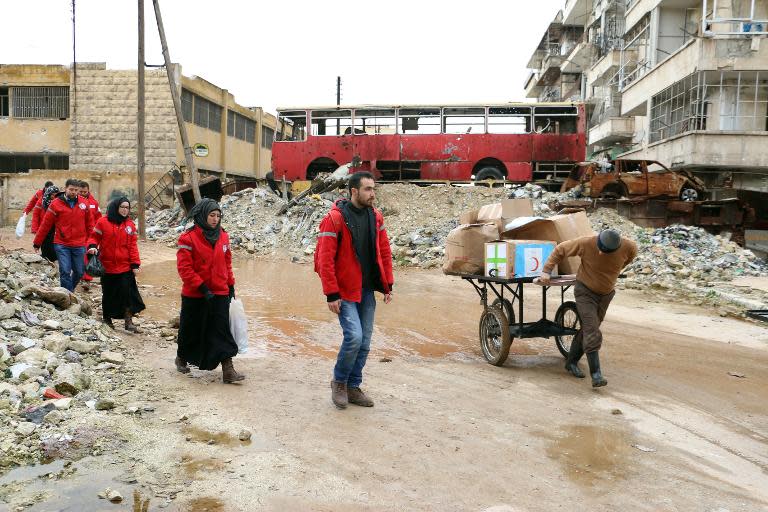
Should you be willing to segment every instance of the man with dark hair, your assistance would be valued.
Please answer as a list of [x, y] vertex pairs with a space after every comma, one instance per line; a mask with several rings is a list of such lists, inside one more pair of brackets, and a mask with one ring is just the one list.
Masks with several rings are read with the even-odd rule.
[[614, 287], [620, 273], [637, 255], [637, 245], [632, 241], [621, 236], [619, 232], [613, 229], [606, 229], [595, 235], [586, 236], [560, 243], [552, 253], [545, 264], [539, 283], [546, 286], [550, 284], [550, 275], [556, 265], [566, 257], [580, 256], [581, 264], [577, 272], [574, 294], [578, 312], [581, 319], [581, 329], [574, 337], [566, 363], [565, 369], [575, 377], [584, 379], [585, 375], [578, 366], [578, 362], [582, 355], [586, 352], [593, 387], [606, 386], [607, 380], [602, 376], [598, 353], [602, 344], [602, 335], [600, 327], [615, 293]]
[[[86, 204], [92, 219], [94, 225], [102, 216], [99, 206], [99, 204], [95, 197], [90, 192], [88, 182], [81, 180], [79, 183], [80, 189], [79, 194]], [[94, 278], [85, 272], [82, 277], [83, 283], [83, 291], [89, 291], [90, 287], [90, 283]], [[84, 258], [84, 264], [87, 265], [88, 257], [87, 254]]]
[[71, 291], [75, 289], [84, 272], [84, 256], [88, 238], [93, 227], [93, 222], [87, 205], [79, 195], [80, 185], [79, 180], [73, 179], [68, 179], [65, 184], [64, 194], [53, 200], [47, 210], [33, 243], [35, 251], [39, 251], [46, 235], [53, 226], [55, 232], [54, 247], [59, 263], [60, 281], [61, 286]]
[[46, 181], [42, 189], [37, 190], [31, 198], [23, 211], [24, 215], [28, 215], [32, 211], [31, 233], [35, 234], [39, 227], [43, 211], [42, 204], [43, 193], [48, 187], [54, 184], [50, 181]]
[[359, 172], [351, 175], [349, 182], [350, 200], [342, 199], [338, 200], [320, 224], [315, 257], [315, 271], [319, 274], [329, 310], [338, 315], [343, 337], [331, 383], [333, 404], [342, 410], [350, 403], [366, 407], [374, 406], [373, 402], [361, 389], [362, 373], [370, 348], [376, 302], [373, 291], [384, 293], [384, 303], [390, 303], [392, 296], [393, 277], [391, 249], [381, 213], [373, 207], [375, 199], [375, 183], [373, 175], [368, 172]]

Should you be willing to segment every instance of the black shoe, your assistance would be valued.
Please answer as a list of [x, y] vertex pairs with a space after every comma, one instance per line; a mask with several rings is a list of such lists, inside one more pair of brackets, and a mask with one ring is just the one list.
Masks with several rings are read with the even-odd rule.
[[578, 363], [583, 354], [583, 348], [580, 340], [574, 340], [573, 344], [571, 345], [568, 357], [565, 365], [565, 369], [576, 378], [583, 378], [586, 376], [578, 366]]
[[607, 380], [602, 376], [600, 367], [599, 356], [597, 351], [586, 354], [590, 371], [592, 382], [592, 387], [601, 387], [607, 385]]

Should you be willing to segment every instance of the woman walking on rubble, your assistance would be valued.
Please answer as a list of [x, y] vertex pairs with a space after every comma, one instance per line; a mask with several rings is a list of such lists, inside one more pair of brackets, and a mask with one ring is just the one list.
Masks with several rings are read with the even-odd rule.
[[99, 254], [105, 273], [101, 278], [103, 320], [109, 327], [115, 329], [111, 319], [124, 319], [126, 331], [137, 333], [138, 329], [132, 321], [132, 316], [146, 309], [138, 289], [135, 276], [139, 271], [141, 263], [138, 250], [136, 226], [130, 218], [130, 201], [125, 197], [121, 197], [109, 203], [106, 216], [101, 217], [97, 222], [88, 242], [88, 254]]
[[228, 235], [221, 227], [221, 209], [215, 201], [204, 197], [190, 212], [188, 217], [194, 221], [194, 226], [181, 235], [178, 242], [177, 259], [177, 268], [182, 281], [182, 297], [177, 355], [175, 363], [178, 372], [189, 373], [188, 363], [202, 370], [214, 370], [221, 363], [224, 384], [242, 381], [246, 377], [234, 370], [232, 359], [239, 351], [230, 329], [229, 316], [230, 301], [235, 297], [234, 280], [231, 262], [231, 251]]
[[[49, 261], [53, 262], [58, 260], [54, 247], [55, 228], [53, 225], [45, 236], [41, 245], [41, 255]], [[48, 209], [51, 203], [56, 197], [62, 193], [59, 188], [53, 185], [50, 185], [44, 190], [40, 205], [41, 207], [41, 217], [43, 217]]]

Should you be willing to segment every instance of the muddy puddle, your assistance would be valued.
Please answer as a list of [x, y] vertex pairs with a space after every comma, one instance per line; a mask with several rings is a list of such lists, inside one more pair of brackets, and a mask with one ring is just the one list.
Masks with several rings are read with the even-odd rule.
[[182, 431], [186, 439], [191, 442], [198, 442], [210, 445], [235, 446], [250, 446], [253, 441], [249, 440], [242, 441], [238, 437], [225, 432], [213, 432], [193, 426], [187, 426]]
[[[249, 320], [251, 346], [245, 357], [262, 357], [273, 352], [335, 359], [342, 334], [336, 316], [328, 311], [318, 278], [311, 266], [242, 258], [234, 261], [237, 296], [243, 300]], [[422, 272], [403, 271], [396, 273], [394, 301], [387, 305], [378, 300], [371, 356], [373, 361], [383, 357], [407, 356], [427, 358], [446, 358], [477, 361], [481, 358], [477, 336], [478, 322], [481, 310], [478, 296], [468, 284], [456, 278], [450, 278], [438, 272]], [[139, 278], [147, 310], [144, 315], [156, 320], [165, 321], [178, 315], [180, 300], [180, 284], [174, 260], [145, 266]], [[541, 340], [515, 340], [511, 353], [521, 355], [555, 355], [554, 342]], [[541, 316], [538, 300], [531, 302], [530, 315], [533, 320]]]
[[563, 472], [568, 479], [582, 486], [589, 487], [602, 482], [616, 481], [625, 479], [631, 463], [632, 449], [632, 438], [627, 432], [607, 427], [587, 425], [572, 425], [557, 433], [539, 433], [540, 437], [546, 438], [549, 442], [546, 450], [549, 457], [561, 464]]

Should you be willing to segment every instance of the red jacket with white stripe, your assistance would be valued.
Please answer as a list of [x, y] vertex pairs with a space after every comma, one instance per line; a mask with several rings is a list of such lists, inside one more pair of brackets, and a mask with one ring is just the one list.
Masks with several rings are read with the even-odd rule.
[[34, 247], [39, 248], [43, 243], [45, 236], [52, 227], [55, 229], [54, 243], [70, 247], [85, 247], [94, 224], [87, 205], [83, 199], [78, 196], [76, 203], [71, 208], [64, 195], [61, 195], [52, 201], [44, 216], [33, 243]]
[[137, 232], [135, 224], [129, 218], [120, 224], [111, 223], [106, 216], [102, 216], [96, 223], [89, 240], [89, 247], [97, 247], [99, 251], [99, 257], [106, 273], [111, 274], [119, 274], [127, 272], [134, 268], [139, 268], [141, 263], [137, 243]]
[[36, 191], [23, 210], [24, 214], [28, 214], [32, 211], [31, 231], [33, 234], [37, 232], [43, 212], [42, 205], [43, 190], [41, 189]]
[[89, 195], [83, 198], [88, 206], [90, 213], [94, 223], [95, 224], [102, 216], [98, 201], [96, 199], [93, 195], [89, 193]]
[[195, 226], [181, 235], [178, 242], [177, 259], [177, 269], [182, 281], [182, 295], [187, 297], [200, 298], [204, 296], [199, 287], [205, 284], [214, 295], [229, 295], [229, 286], [234, 286], [235, 282], [231, 262], [232, 258], [228, 234], [222, 229], [219, 238], [213, 247], [205, 238], [202, 230], [199, 226]]
[[[324, 293], [329, 301], [341, 299], [352, 302], [360, 302], [362, 297], [362, 270], [353, 244], [351, 231], [347, 226], [342, 213], [338, 206], [340, 199], [320, 223], [316, 249], [315, 270], [320, 276]], [[375, 238], [376, 246], [375, 256], [381, 281], [379, 291], [386, 294], [392, 290], [393, 283], [392, 258], [391, 249], [381, 212], [374, 208], [376, 234]]]

